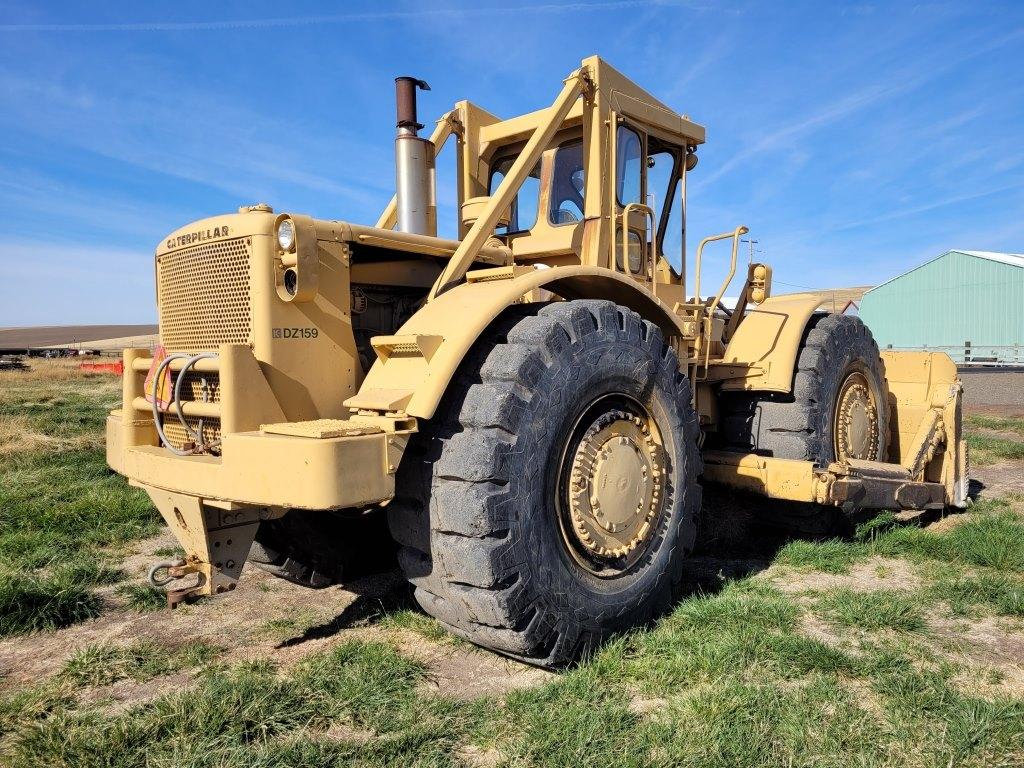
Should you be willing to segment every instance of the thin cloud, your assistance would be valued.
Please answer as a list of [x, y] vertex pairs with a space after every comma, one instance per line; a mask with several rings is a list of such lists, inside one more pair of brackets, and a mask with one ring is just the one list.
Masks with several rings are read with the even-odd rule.
[[1018, 28], [986, 45], [977, 47], [961, 57], [946, 59], [941, 66], [931, 66], [916, 76], [900, 76], [885, 84], [875, 84], [843, 98], [800, 120], [771, 133], [736, 153], [700, 182], [698, 188], [702, 190], [744, 164], [751, 158], [775, 149], [790, 140], [819, 128], [836, 122], [881, 100], [913, 90], [928, 82], [932, 81], [959, 65], [978, 56], [991, 52], [1023, 36], [1024, 28]]
[[[935, 210], [951, 205], [980, 199], [1019, 189], [1024, 188], [1024, 181], [1017, 182], [987, 189], [980, 191], [949, 196], [920, 205], [907, 207], [878, 216], [827, 227], [830, 232], [848, 231], [905, 218]], [[782, 243], [782, 247], [795, 241], [788, 243]]]
[[435, 18], [460, 18], [490, 16], [506, 16], [526, 13], [539, 14], [555, 14], [585, 11], [602, 11], [641, 7], [686, 8], [692, 10], [715, 10], [716, 6], [695, 4], [681, 0], [653, 2], [649, 0], [613, 0], [609, 2], [585, 2], [534, 4], [488, 8], [427, 8], [403, 11], [374, 11], [312, 16], [285, 17], [206, 21], [123, 23], [99, 24], [0, 24], [0, 32], [149, 32], [206, 31], [269, 28]]

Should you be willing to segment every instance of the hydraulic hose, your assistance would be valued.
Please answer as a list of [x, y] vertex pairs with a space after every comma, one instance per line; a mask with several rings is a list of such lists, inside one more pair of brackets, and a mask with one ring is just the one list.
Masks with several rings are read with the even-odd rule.
[[[162, 360], [156, 371], [154, 378], [154, 389], [152, 405], [153, 421], [162, 445], [176, 455], [181, 456], [190, 456], [216, 447], [217, 443], [206, 445], [203, 441], [201, 432], [202, 426], [201, 421], [199, 433], [191, 429], [184, 418], [180, 401], [181, 387], [185, 374], [198, 360], [217, 357], [216, 353], [202, 353], [195, 355], [180, 352], [171, 354]], [[192, 450], [182, 450], [171, 444], [164, 431], [156, 394], [157, 384], [160, 380], [164, 371], [170, 363], [178, 359], [186, 359], [175, 383], [172, 401], [180, 421], [188, 436], [194, 440], [196, 448]]]

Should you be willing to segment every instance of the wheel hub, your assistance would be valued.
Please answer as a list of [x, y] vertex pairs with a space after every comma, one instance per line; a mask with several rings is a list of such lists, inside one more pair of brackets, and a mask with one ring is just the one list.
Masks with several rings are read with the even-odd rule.
[[835, 455], [837, 460], [851, 459], [875, 459], [879, 433], [878, 410], [867, 379], [862, 373], [855, 372], [848, 375], [841, 387], [837, 401], [834, 432], [835, 440]]
[[665, 474], [663, 470], [662, 450], [653, 435], [646, 419], [623, 410], [611, 410], [599, 416], [584, 433], [572, 457], [569, 487], [569, 508], [572, 533], [585, 550], [600, 557], [610, 558], [629, 557], [645, 541], [660, 510], [664, 496]]

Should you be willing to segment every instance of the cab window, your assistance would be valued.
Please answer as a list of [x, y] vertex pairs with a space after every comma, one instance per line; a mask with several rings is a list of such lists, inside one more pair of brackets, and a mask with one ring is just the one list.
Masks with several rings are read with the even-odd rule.
[[681, 205], [677, 200], [679, 194], [678, 153], [676, 149], [652, 147], [653, 151], [647, 161], [647, 185], [649, 201], [655, 212], [655, 219], [658, 227], [657, 236], [658, 250], [678, 273], [682, 264], [682, 238]]
[[642, 143], [639, 134], [627, 126], [619, 125], [617, 132], [616, 161], [616, 191], [619, 204], [624, 206], [630, 203], [642, 203]]
[[560, 146], [556, 151], [551, 183], [551, 190], [548, 217], [551, 224], [557, 226], [579, 222], [584, 219], [584, 180], [583, 147], [582, 139]]
[[[537, 220], [539, 209], [540, 177], [540, 165], [538, 164], [522, 184], [512, 203], [510, 211], [510, 223], [507, 228], [503, 226], [496, 228], [496, 234], [503, 235], [520, 233], [532, 229]], [[494, 194], [508, 173], [516, 159], [516, 155], [497, 160], [492, 167], [489, 182], [489, 195]]]

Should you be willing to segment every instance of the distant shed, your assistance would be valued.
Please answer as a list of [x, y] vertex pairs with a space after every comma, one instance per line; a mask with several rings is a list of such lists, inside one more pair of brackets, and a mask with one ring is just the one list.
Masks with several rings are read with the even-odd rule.
[[1024, 255], [981, 251], [950, 250], [918, 267], [885, 282], [866, 292], [860, 304], [860, 316], [872, 331], [880, 347], [917, 349], [930, 348], [946, 351], [959, 362], [1024, 363]]

